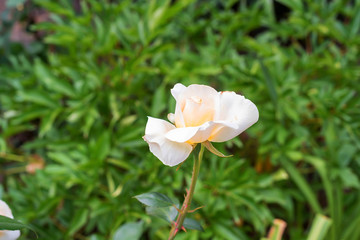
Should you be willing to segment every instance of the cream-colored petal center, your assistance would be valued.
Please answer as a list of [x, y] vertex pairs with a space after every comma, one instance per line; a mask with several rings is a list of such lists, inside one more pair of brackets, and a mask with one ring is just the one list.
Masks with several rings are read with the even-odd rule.
[[198, 96], [192, 96], [188, 98], [187, 98], [182, 102], [181, 106], [181, 110], [183, 114], [184, 122], [186, 127], [194, 127], [199, 126], [205, 123], [206, 122], [213, 120], [215, 111], [214, 110], [214, 105], [208, 101], [205, 100]]

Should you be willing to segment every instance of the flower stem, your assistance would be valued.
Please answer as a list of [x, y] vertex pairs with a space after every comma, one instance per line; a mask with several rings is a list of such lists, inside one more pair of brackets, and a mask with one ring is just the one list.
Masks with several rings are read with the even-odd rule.
[[203, 154], [205, 148], [203, 144], [201, 144], [201, 147], [197, 159], [195, 156], [194, 160], [193, 171], [192, 175], [190, 188], [186, 196], [182, 206], [179, 212], [179, 213], [178, 217], [176, 221], [173, 225], [170, 232], [168, 240], [173, 240], [178, 232], [182, 229], [183, 224], [187, 213], [190, 211], [190, 207], [195, 188], [198, 176]]

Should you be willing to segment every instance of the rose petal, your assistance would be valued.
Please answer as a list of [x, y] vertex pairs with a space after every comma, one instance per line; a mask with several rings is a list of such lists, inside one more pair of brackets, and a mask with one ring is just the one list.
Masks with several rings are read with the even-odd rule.
[[217, 126], [214, 130], [209, 140], [213, 142], [221, 142], [229, 140], [235, 137], [244, 131], [252, 125], [257, 122], [259, 117], [259, 113], [257, 108], [254, 103], [244, 97], [233, 92], [222, 92], [220, 95], [220, 103], [219, 110], [216, 114], [214, 123], [215, 122]]
[[171, 113], [170, 112], [167, 116], [168, 120], [172, 123], [176, 122], [175, 121], [175, 114]]
[[166, 133], [171, 130], [176, 128], [173, 125], [163, 120], [149, 117], [146, 127], [144, 139], [149, 145], [150, 151], [161, 161], [166, 165], [170, 166], [174, 166], [182, 162], [187, 159], [193, 148], [190, 144], [186, 143], [173, 142], [165, 137]]
[[198, 131], [199, 129], [199, 127], [187, 127], [185, 128], [176, 128], [168, 132], [165, 136], [167, 139], [175, 142], [182, 143], [189, 141]]
[[213, 99], [217, 98], [219, 94], [215, 89], [209, 86], [204, 85], [192, 84], [193, 85], [189, 85], [185, 90], [184, 89], [180, 96], [182, 98], [189, 98], [193, 96], [197, 96], [203, 99], [213, 101]]
[[177, 101], [182, 92], [186, 90], [186, 86], [182, 85], [184, 84], [177, 83], [171, 90], [171, 93], [175, 99]]
[[177, 128], [170, 131], [166, 134], [166, 138], [172, 141], [178, 142], [180, 143], [184, 142], [195, 143], [200, 143], [205, 141], [209, 139], [213, 130], [216, 126], [214, 122], [207, 122], [202, 125], [197, 127], [193, 127]]
[[193, 84], [184, 89], [182, 89], [176, 97], [175, 122], [176, 127], [194, 127], [199, 126], [203, 124], [208, 121], [212, 121], [216, 112], [219, 100], [219, 94], [216, 90], [209, 86]]
[[0, 215], [5, 216], [9, 218], [12, 218], [13, 220], [13, 216], [11, 210], [7, 204], [7, 203], [1, 200], [0, 201]]
[[[183, 92], [188, 88], [183, 85], [183, 84], [178, 83], [171, 89], [171, 93], [175, 99], [177, 103], [178, 103], [179, 98]], [[176, 104], [174, 120], [176, 127], [183, 127], [185, 126], [183, 117], [181, 111], [180, 106], [178, 106], [178, 104]]]
[[246, 129], [243, 130], [241, 129], [239, 124], [223, 121], [215, 121], [215, 126], [213, 131], [211, 135], [208, 139], [208, 141], [213, 142], [222, 142], [227, 141], [237, 136]]
[[181, 143], [175, 142], [168, 140], [165, 138], [159, 138], [154, 141], [150, 142], [148, 141], [149, 146], [152, 153], [164, 164], [172, 167], [173, 166], [177, 165], [187, 159], [193, 149], [191, 145], [187, 143]]
[[20, 235], [20, 231], [18, 230], [11, 231], [9, 230], [1, 230], [0, 233], [0, 240], [14, 240], [18, 239]]
[[163, 136], [169, 131], [175, 128], [175, 126], [168, 122], [164, 120], [150, 117], [148, 117], [148, 121], [146, 125], [145, 132], [145, 136], [146, 136], [148, 140], [150, 140], [159, 136]]
[[212, 133], [214, 128], [216, 127], [214, 123], [215, 122], [207, 122], [205, 123], [199, 127], [198, 132], [188, 141], [191, 143], [200, 143], [208, 140]]
[[181, 128], [185, 127], [184, 117], [183, 116], [180, 105], [178, 104], [176, 104], [175, 113], [175, 124], [177, 128]]

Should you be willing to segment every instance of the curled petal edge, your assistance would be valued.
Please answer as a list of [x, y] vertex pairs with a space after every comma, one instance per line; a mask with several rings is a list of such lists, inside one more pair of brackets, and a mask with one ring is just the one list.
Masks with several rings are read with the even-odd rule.
[[165, 138], [164, 136], [155, 138], [151, 140], [148, 140], [144, 135], [144, 140], [149, 144], [149, 148], [152, 153], [165, 165], [172, 167], [177, 165], [186, 160], [189, 156], [193, 149], [192, 145], [187, 143], [180, 143], [171, 141]]
[[172, 141], [182, 143], [187, 142], [192, 144], [196, 143], [200, 143], [205, 141], [209, 139], [214, 128], [216, 127], [212, 121], [210, 121], [205, 123], [200, 126], [194, 127], [190, 127], [178, 128], [171, 130], [165, 135], [167, 139], [171, 140]]
[[193, 149], [192, 145], [188, 143], [183, 143], [175, 142], [170, 140], [165, 137], [166, 133], [172, 130], [172, 129], [176, 129], [175, 126], [168, 122], [160, 119], [149, 117], [148, 120], [145, 131], [146, 135], [142, 138], [149, 144], [150, 151], [164, 164], [171, 167], [179, 164], [187, 159]]

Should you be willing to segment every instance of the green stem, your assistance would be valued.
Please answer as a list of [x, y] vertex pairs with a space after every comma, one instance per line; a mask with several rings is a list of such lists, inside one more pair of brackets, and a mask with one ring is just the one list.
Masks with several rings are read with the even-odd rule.
[[187, 213], [189, 212], [191, 203], [193, 196], [197, 180], [201, 163], [203, 155], [203, 153], [205, 148], [203, 144], [201, 144], [201, 148], [197, 159], [195, 156], [194, 162], [190, 188], [186, 196], [181, 209], [180, 209], [178, 217], [176, 221], [173, 225], [170, 232], [168, 240], [173, 240], [178, 232], [182, 229], [183, 224]]
[[7, 153], [0, 153], [0, 158], [2, 158], [6, 160], [12, 161], [23, 162], [27, 161], [28, 157], [20, 155], [13, 154]]

